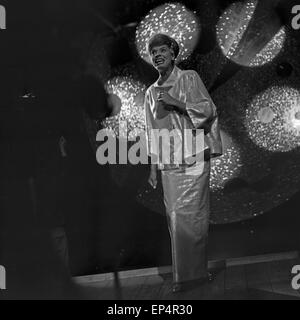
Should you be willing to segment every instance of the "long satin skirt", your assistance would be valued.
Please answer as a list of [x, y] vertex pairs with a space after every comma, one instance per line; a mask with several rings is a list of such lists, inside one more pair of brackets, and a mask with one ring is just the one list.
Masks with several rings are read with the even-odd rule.
[[168, 171], [162, 171], [162, 180], [164, 195], [164, 200], [167, 216], [172, 248], [173, 283], [183, 283], [189, 281], [201, 279], [207, 275], [207, 243], [209, 226], [210, 206], [209, 191], [210, 173], [211, 161], [207, 161], [199, 165], [196, 165], [187, 169], [182, 168]]

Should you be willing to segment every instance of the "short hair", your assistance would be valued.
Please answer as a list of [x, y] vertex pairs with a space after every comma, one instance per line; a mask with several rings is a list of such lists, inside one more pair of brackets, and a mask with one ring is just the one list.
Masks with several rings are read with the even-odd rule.
[[175, 60], [178, 56], [180, 51], [180, 48], [178, 43], [176, 40], [165, 34], [156, 34], [149, 40], [148, 45], [148, 52], [151, 53], [152, 49], [157, 46], [167, 45], [169, 48], [173, 50], [175, 55]]

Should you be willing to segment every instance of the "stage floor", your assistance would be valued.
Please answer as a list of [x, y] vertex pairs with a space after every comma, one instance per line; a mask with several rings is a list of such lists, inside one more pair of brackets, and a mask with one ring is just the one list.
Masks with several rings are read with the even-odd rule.
[[300, 291], [296, 291], [292, 289], [291, 282], [293, 276], [291, 273], [293, 266], [300, 265], [300, 258], [294, 259], [282, 260], [259, 263], [252, 263], [248, 261], [246, 264], [228, 266], [218, 273], [214, 281], [210, 283], [183, 293], [172, 294], [172, 280], [170, 274], [129, 277], [116, 282], [115, 280], [107, 280], [95, 282], [80, 283], [80, 289], [82, 293], [87, 299], [104, 300], [296, 300], [300, 300]]

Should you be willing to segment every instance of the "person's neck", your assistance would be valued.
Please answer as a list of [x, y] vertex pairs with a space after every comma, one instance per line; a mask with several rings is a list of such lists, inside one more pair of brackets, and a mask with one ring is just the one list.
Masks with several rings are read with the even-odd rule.
[[160, 76], [158, 82], [159, 85], [163, 85], [167, 80], [170, 76], [173, 71], [175, 66], [173, 65], [172, 64], [169, 68], [160, 72]]

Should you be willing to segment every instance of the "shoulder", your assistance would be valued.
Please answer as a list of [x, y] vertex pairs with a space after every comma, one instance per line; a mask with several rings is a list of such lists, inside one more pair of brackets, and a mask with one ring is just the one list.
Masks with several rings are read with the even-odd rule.
[[181, 74], [180, 79], [185, 78], [200, 78], [199, 74], [194, 70], [182, 70]]
[[154, 83], [148, 87], [145, 93], [146, 98], [147, 96], [151, 96], [153, 93], [153, 91], [155, 87], [155, 83]]
[[148, 87], [145, 93], [144, 100], [145, 103], [149, 103], [151, 102], [153, 98], [153, 94], [154, 84], [153, 84], [149, 87]]
[[198, 87], [200, 83], [201, 85], [202, 83], [202, 81], [199, 75], [196, 71], [192, 70], [186, 70], [182, 71], [180, 76], [178, 80], [178, 85], [181, 87], [189, 87], [187, 88]]
[[146, 94], [150, 93], [152, 89], [154, 86], [153, 84], [149, 86], [146, 91]]
[[149, 97], [149, 96], [151, 93], [153, 85], [149, 86], [151, 87], [148, 87], [145, 93], [145, 97]]

